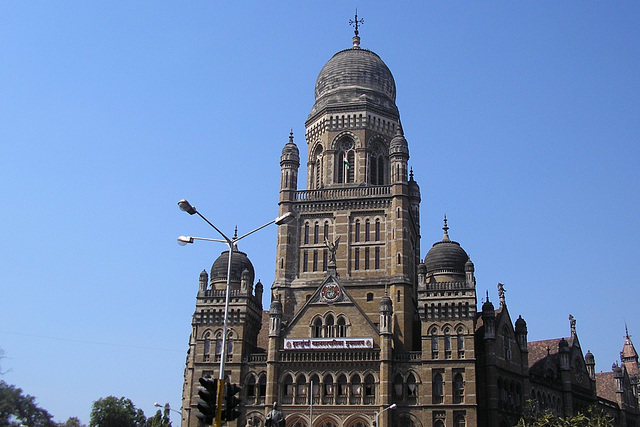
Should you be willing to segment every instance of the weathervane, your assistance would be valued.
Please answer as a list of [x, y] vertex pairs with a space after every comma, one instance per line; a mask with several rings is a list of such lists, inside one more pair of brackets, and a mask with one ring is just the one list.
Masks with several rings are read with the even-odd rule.
[[360, 18], [362, 19], [358, 20], [357, 9], [356, 7], [355, 18], [356, 19], [352, 20], [350, 18], [349, 23], [351, 26], [355, 26], [355, 36], [358, 36], [359, 32], [358, 30], [359, 26], [360, 25], [364, 24], [364, 19]]

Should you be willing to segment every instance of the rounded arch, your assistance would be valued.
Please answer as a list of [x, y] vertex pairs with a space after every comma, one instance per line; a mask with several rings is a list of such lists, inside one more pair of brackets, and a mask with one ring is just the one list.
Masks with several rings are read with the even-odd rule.
[[314, 422], [314, 427], [338, 427], [342, 425], [340, 419], [336, 416], [332, 414], [323, 414], [317, 418]]
[[298, 414], [292, 414], [285, 418], [285, 422], [287, 427], [306, 427], [310, 424], [309, 423], [308, 417]]
[[459, 323], [455, 325], [454, 330], [456, 334], [468, 334], [468, 328], [464, 325], [465, 324]]
[[361, 414], [352, 414], [346, 418], [343, 423], [343, 426], [348, 427], [369, 427], [371, 424], [371, 420], [366, 418]]
[[439, 333], [439, 327], [436, 325], [432, 325], [428, 330], [428, 335], [438, 335]]
[[332, 141], [329, 145], [332, 150], [339, 150], [343, 147], [340, 147], [340, 143], [347, 139], [351, 141], [353, 144], [352, 148], [357, 149], [364, 148], [363, 144], [359, 137], [353, 132], [348, 130], [345, 130], [336, 135]]
[[[393, 427], [423, 427], [420, 421], [417, 417], [410, 413], [397, 413], [392, 415], [393, 417]], [[433, 425], [438, 425], [437, 423]]]
[[266, 420], [264, 414], [258, 411], [252, 411], [248, 413], [245, 418], [244, 423], [239, 425], [255, 427], [264, 427]]

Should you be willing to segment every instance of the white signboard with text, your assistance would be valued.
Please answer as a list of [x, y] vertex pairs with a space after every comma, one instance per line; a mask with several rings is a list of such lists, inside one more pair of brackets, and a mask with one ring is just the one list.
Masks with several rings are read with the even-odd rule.
[[322, 350], [345, 349], [369, 349], [373, 348], [373, 338], [304, 338], [300, 339], [284, 339], [284, 350]]

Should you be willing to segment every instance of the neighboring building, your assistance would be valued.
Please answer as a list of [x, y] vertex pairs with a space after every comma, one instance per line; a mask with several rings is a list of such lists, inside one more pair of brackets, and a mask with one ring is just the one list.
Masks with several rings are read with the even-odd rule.
[[[226, 376], [242, 386], [242, 413], [235, 426], [264, 426], [266, 416], [275, 401], [286, 417], [286, 426], [307, 427], [311, 416], [315, 427], [370, 427], [377, 413], [396, 403], [397, 408], [380, 413], [380, 426], [510, 426], [518, 422], [530, 401], [538, 411], [548, 409], [564, 417], [598, 403], [626, 427], [638, 422], [638, 357], [627, 333], [621, 363], [612, 374], [595, 374], [593, 354], [583, 355], [572, 317], [570, 338], [527, 343], [527, 325], [520, 316], [514, 323], [506, 306], [503, 285], [498, 285], [499, 306], [496, 310], [488, 297], [478, 312], [474, 266], [464, 249], [450, 238], [445, 217], [442, 240], [433, 244], [423, 261], [420, 255], [420, 190], [408, 166], [409, 151], [395, 102], [396, 90], [393, 75], [377, 54], [362, 48], [356, 31], [352, 48], [337, 52], [320, 71], [315, 88], [315, 103], [305, 124], [308, 149], [306, 190], [297, 189], [300, 158], [292, 133], [282, 151], [279, 214], [294, 213], [296, 220], [278, 227], [276, 270], [268, 313], [262, 309], [263, 284], [255, 283], [253, 265], [242, 251], [233, 252]], [[182, 410], [184, 427], [200, 425], [195, 417], [198, 377], [210, 375], [217, 378], [221, 344], [228, 252], [223, 252], [208, 272], [201, 272], [185, 373]]]

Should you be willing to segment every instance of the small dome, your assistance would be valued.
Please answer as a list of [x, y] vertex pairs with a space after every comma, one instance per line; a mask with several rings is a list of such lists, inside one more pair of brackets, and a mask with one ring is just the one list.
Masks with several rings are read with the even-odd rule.
[[369, 104], [387, 111], [398, 117], [398, 110], [395, 104], [396, 94], [396, 88], [394, 79], [389, 69], [377, 54], [371, 51], [355, 46], [337, 53], [323, 66], [316, 81], [315, 90], [315, 104], [311, 112], [310, 117], [329, 107], [337, 107], [352, 104]]
[[426, 275], [426, 267], [424, 263], [420, 263], [418, 266], [418, 271], [417, 269], [418, 274]]
[[[237, 250], [237, 247], [232, 256], [231, 282], [240, 282], [244, 270], [247, 270], [249, 275], [249, 282], [253, 283], [254, 277], [254, 268], [251, 262], [245, 253]], [[221, 254], [215, 261], [212, 266], [210, 275], [211, 281], [226, 280], [229, 255], [229, 251], [228, 250], [221, 253]]]
[[273, 299], [270, 306], [270, 310], [269, 310], [271, 315], [281, 315], [282, 313], [282, 305], [279, 299]]
[[287, 161], [292, 161], [298, 164], [300, 159], [299, 154], [299, 149], [293, 141], [293, 132], [291, 131], [288, 142], [284, 146], [282, 150], [281, 159], [281, 163]]
[[381, 300], [380, 302], [379, 309], [380, 312], [388, 313], [392, 312], [392, 302], [389, 296], [388, 295], [384, 295]]
[[519, 317], [515, 323], [515, 332], [518, 334], [525, 334], [527, 333], [527, 329], [526, 322], [520, 315]]
[[567, 340], [564, 338], [562, 338], [558, 345], [561, 352], [562, 351], [568, 351], [569, 344]]
[[595, 358], [593, 354], [592, 354], [589, 349], [585, 355], [585, 363], [588, 364], [595, 364]]
[[495, 309], [492, 303], [488, 300], [482, 305], [482, 309], [483, 317], [487, 317], [487, 316], [491, 317], [495, 317]]
[[474, 264], [470, 259], [465, 263], [465, 271], [468, 272], [473, 272], [475, 271]]
[[401, 130], [400, 126], [398, 126], [396, 134], [390, 142], [389, 149], [389, 155], [400, 154], [405, 154], [408, 158], [409, 154], [408, 144]]

